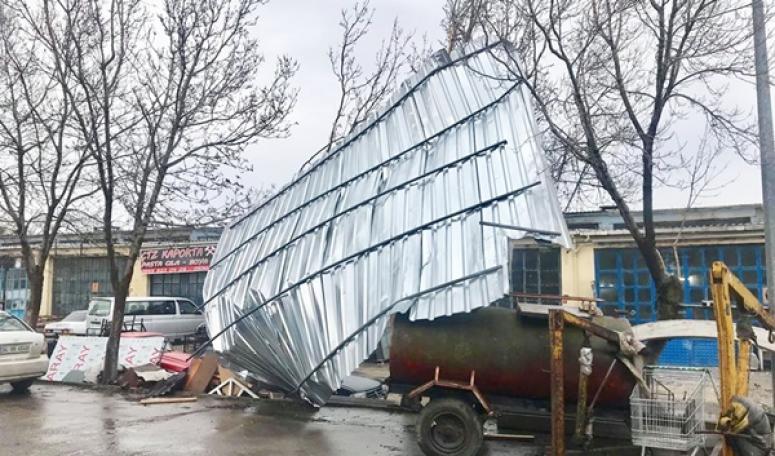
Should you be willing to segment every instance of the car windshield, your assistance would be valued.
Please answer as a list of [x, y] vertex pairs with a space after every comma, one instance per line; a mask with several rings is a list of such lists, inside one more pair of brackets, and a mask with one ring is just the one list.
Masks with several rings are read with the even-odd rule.
[[110, 300], [92, 300], [89, 304], [89, 315], [94, 316], [108, 316], [110, 312]]
[[78, 310], [80, 311], [75, 311], [66, 316], [62, 321], [72, 322], [73, 321], [83, 321], [86, 319], [87, 311], [85, 310]]
[[20, 320], [13, 316], [8, 314], [0, 313], [0, 332], [13, 331], [29, 331], [30, 329]]

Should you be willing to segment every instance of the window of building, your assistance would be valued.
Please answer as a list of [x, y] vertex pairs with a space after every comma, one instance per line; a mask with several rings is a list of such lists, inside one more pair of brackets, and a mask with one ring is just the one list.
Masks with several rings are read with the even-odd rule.
[[157, 274], [150, 276], [150, 292], [151, 296], [160, 296], [181, 297], [189, 299], [198, 305], [202, 304], [202, 292], [207, 272], [197, 272], [193, 273]]
[[[724, 261], [752, 292], [761, 299], [766, 285], [766, 274], [763, 262], [764, 246], [759, 244], [707, 246], [692, 246], [678, 248], [676, 253], [673, 249], [660, 249], [668, 272], [675, 274], [680, 263], [680, 279], [683, 285], [683, 303], [688, 304], [684, 309], [685, 317], [696, 319], [712, 319], [712, 309], [702, 303], [711, 299], [709, 287], [709, 269], [712, 262], [718, 260]], [[626, 313], [636, 323], [651, 321], [656, 318], [656, 290], [648, 270], [637, 249], [596, 249], [595, 255], [596, 290], [598, 297], [605, 300], [600, 307], [608, 314]]]
[[[63, 316], [73, 311], [86, 309], [92, 297], [99, 296], [112, 296], [112, 286], [110, 280], [110, 274], [109, 261], [107, 257], [57, 257], [54, 259], [53, 314]], [[125, 258], [121, 257], [117, 260], [121, 261]]]
[[15, 268], [11, 267], [0, 270], [0, 300], [2, 304], [1, 308], [20, 318], [25, 318], [26, 309], [29, 299], [29, 291], [26, 270], [22, 268]]
[[27, 279], [27, 274], [25, 270], [20, 268], [13, 268], [7, 270], [6, 281], [6, 288], [9, 290], [25, 290], [28, 288]]
[[519, 293], [551, 295], [561, 295], [560, 275], [561, 271], [560, 264], [560, 249], [556, 247], [546, 247], [520, 246], [512, 249], [511, 268], [511, 286], [512, 292]]

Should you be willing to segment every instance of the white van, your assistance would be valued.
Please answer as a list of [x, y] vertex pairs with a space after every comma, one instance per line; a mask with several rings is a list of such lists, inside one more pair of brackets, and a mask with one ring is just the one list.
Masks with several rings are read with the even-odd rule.
[[[124, 321], [126, 327], [134, 326], [133, 330], [138, 331], [142, 327], [145, 331], [159, 333], [169, 338], [186, 336], [195, 334], [204, 325], [204, 318], [193, 302], [185, 298], [175, 297], [127, 297]], [[89, 311], [87, 319], [87, 335], [98, 335], [105, 321], [111, 321], [114, 300], [111, 296], [103, 298], [93, 298], [89, 304]]]

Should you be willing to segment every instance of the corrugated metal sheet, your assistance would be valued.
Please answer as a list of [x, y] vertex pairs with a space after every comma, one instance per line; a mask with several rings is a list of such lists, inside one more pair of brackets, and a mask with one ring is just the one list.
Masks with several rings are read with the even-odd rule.
[[521, 238], [526, 232], [481, 225], [483, 221], [557, 232], [554, 242], [567, 246], [571, 245], [544, 156], [537, 140], [531, 104], [526, 89], [505, 76], [495, 55], [507, 49], [502, 45], [464, 50], [451, 56], [440, 54], [408, 82], [385, 110], [327, 154], [303, 169], [289, 184], [223, 233], [205, 284], [206, 317], [214, 348], [236, 365], [262, 381], [321, 405], [349, 374], [376, 348], [392, 313], [409, 311], [413, 319], [431, 319], [488, 305], [508, 292], [509, 238]]

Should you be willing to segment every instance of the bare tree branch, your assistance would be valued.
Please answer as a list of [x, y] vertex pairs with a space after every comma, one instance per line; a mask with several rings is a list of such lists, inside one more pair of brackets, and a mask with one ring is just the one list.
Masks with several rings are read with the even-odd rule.
[[89, 154], [72, 136], [69, 129], [70, 107], [63, 92], [63, 85], [52, 65], [53, 57], [46, 44], [30, 27], [27, 4], [14, 0], [1, 0], [0, 5], [0, 211], [12, 221], [13, 232], [20, 242], [23, 263], [29, 282], [30, 298], [26, 314], [27, 321], [34, 327], [37, 323], [42, 299], [42, 289], [46, 263], [56, 238], [64, 224], [72, 222], [75, 218], [74, 213], [82, 202], [96, 193], [96, 187], [86, 179], [91, 171]]
[[[258, 139], [286, 136], [289, 126], [287, 118], [296, 101], [296, 91], [289, 85], [298, 65], [290, 58], [280, 57], [266, 86], [255, 83], [262, 69], [263, 59], [251, 31], [256, 24], [256, 13], [266, 0], [229, 0], [209, 3], [193, 0], [168, 0], [158, 3], [135, 0], [44, 0], [21, 2], [32, 35], [46, 46], [52, 56], [52, 67], [63, 90], [71, 121], [69, 131], [94, 164], [95, 180], [102, 198], [102, 230], [109, 257], [111, 282], [115, 300], [103, 380], [110, 383], [116, 376], [118, 343], [130, 281], [149, 226], [159, 223], [160, 216], [191, 220], [190, 216], [219, 198], [227, 209], [237, 209], [251, 196], [238, 177], [250, 168], [243, 156], [244, 149]], [[115, 225], [129, 225], [128, 251], [118, 252], [114, 230]], [[198, 214], [212, 221], [225, 214], [204, 210]]]
[[[744, 79], [752, 75], [750, 17], [744, 2], [733, 0], [653, 0], [645, 2], [626, 0], [593, 0], [585, 3], [568, 0], [489, 0], [485, 2], [474, 0], [449, 0], [445, 9], [447, 33], [452, 44], [469, 42], [460, 31], [462, 24], [470, 24], [470, 11], [478, 12], [478, 24], [469, 28], [489, 40], [491, 36], [514, 43], [515, 52], [497, 56], [514, 77], [524, 83], [535, 99], [540, 125], [546, 128], [546, 146], [554, 175], [561, 187], [567, 186], [566, 196], [577, 199], [596, 194], [614, 203], [639, 250], [658, 289], [658, 308], [661, 319], [676, 316], [681, 284], [668, 271], [657, 247], [654, 219], [654, 191], [656, 185], [683, 185], [690, 195], [690, 206], [704, 193], [713, 188], [713, 163], [732, 153], [749, 160], [755, 131], [749, 114], [736, 107], [725, 88], [731, 78]], [[705, 121], [705, 129], [690, 135], [675, 127], [686, 117]], [[643, 224], [637, 223], [630, 208], [640, 201], [643, 208]]]
[[356, 57], [356, 51], [363, 38], [368, 35], [374, 13], [367, 0], [355, 3], [351, 8], [341, 10], [339, 26], [342, 31], [342, 38], [337, 47], [329, 49], [329, 59], [332, 71], [337, 80], [339, 92], [339, 99], [325, 150], [330, 151], [336, 141], [346, 136], [362, 123], [384, 103], [393, 92], [404, 69], [410, 65], [409, 44], [413, 36], [404, 32], [395, 19], [390, 34], [376, 53], [373, 66], [370, 71], [366, 71]]

